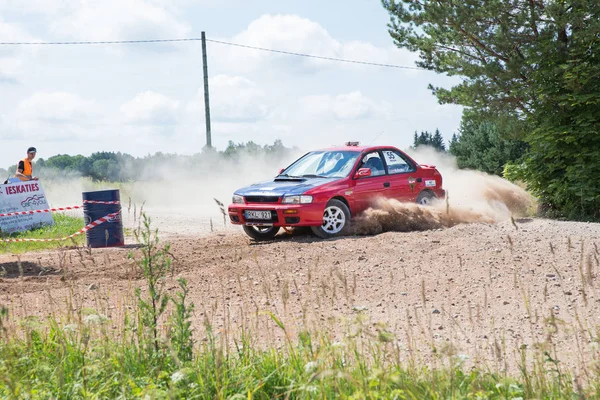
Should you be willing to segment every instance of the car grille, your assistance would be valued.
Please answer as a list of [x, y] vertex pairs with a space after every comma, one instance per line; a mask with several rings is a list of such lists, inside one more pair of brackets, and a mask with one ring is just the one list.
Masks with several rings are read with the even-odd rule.
[[247, 203], [278, 203], [279, 201], [279, 196], [245, 196], [245, 199]]

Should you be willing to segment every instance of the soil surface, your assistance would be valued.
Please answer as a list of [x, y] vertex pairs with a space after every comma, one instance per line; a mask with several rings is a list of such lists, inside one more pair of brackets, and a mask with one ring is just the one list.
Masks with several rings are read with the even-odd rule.
[[[282, 233], [272, 242], [254, 243], [236, 227], [223, 228], [223, 222], [214, 220], [211, 233], [210, 220], [156, 213], [154, 220], [164, 242], [170, 243], [174, 270], [165, 283], [172, 294], [178, 289], [175, 277], [184, 277], [188, 281], [190, 300], [195, 303], [194, 328], [199, 340], [203, 335], [205, 322], [209, 321], [223, 334], [235, 336], [241, 326], [254, 328], [266, 339], [281, 341], [280, 331], [266, 312], [277, 315], [292, 335], [308, 326], [327, 330], [336, 341], [346, 328], [361, 319], [366, 331], [391, 333], [404, 349], [402, 358], [435, 360], [434, 354], [465, 355], [475, 363], [481, 361], [491, 368], [516, 370], [520, 347], [532, 353], [537, 349], [547, 350], [572, 371], [581, 374], [582, 368], [600, 357], [596, 343], [600, 320], [599, 264], [600, 252], [600, 224], [567, 222], [538, 219], [523, 219], [493, 224], [473, 223], [413, 232], [394, 232], [321, 240], [307, 233]], [[26, 316], [63, 316], [81, 306], [107, 316], [111, 328], [118, 332], [124, 313], [134, 305], [133, 287], [145, 287], [139, 271], [128, 253], [139, 259], [141, 253], [131, 237], [127, 246], [119, 248], [97, 249], [69, 249], [14, 255], [0, 255], [0, 303], [9, 306], [11, 320], [16, 323]]]

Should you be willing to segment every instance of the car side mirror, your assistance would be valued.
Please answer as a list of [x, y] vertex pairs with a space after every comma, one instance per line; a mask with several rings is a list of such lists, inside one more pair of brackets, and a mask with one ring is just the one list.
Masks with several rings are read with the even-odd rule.
[[356, 179], [360, 178], [369, 177], [372, 175], [371, 169], [369, 168], [361, 168], [356, 172], [355, 177]]
[[285, 169], [286, 168], [281, 168], [283, 169], [280, 169], [278, 173], [279, 175], [282, 174]]

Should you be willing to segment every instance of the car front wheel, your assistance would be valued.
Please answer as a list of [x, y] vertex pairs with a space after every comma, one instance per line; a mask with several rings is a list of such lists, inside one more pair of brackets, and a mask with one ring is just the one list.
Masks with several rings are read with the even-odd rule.
[[274, 238], [279, 231], [281, 227], [267, 226], [248, 226], [244, 225], [243, 229], [246, 234], [252, 238], [258, 241], [270, 240]]
[[351, 216], [349, 209], [344, 202], [336, 199], [332, 199], [326, 205], [323, 216], [323, 224], [320, 226], [311, 227], [314, 234], [319, 237], [324, 239], [337, 236], [343, 233], [349, 225]]

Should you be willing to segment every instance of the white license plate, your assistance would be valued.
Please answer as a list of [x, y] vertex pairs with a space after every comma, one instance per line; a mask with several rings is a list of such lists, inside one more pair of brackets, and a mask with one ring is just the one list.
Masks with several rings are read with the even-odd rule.
[[272, 216], [271, 211], [245, 211], [245, 218], [248, 219], [267, 220], [271, 220]]

